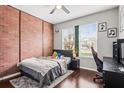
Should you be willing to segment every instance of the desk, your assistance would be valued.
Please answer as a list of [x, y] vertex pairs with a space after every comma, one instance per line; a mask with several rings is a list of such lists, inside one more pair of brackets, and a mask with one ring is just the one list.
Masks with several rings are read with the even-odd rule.
[[103, 78], [105, 82], [105, 87], [114, 88], [124, 88], [124, 72], [120, 71], [119, 67], [120, 69], [120, 67], [124, 67], [124, 66], [123, 66], [116, 61], [112, 59], [114, 58], [106, 57], [104, 57], [103, 60]]

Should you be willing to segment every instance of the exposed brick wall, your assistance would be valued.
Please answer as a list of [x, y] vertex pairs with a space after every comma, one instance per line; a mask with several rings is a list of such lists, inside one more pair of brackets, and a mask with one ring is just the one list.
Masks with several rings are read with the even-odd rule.
[[2, 76], [11, 74], [17, 72], [17, 68], [16, 65], [19, 61], [19, 31], [18, 33], [19, 29], [19, 11], [8, 6], [0, 6], [0, 77]]
[[[51, 54], [53, 47], [53, 25], [38, 18], [30, 15], [22, 11], [20, 17], [19, 14], [20, 11], [16, 9], [9, 6], [4, 6], [0, 5], [0, 77], [12, 74], [18, 71], [17, 64], [18, 62], [19, 64], [19, 58], [24, 59], [29, 57], [33, 57], [42, 56], [44, 53], [44, 56], [47, 56]], [[20, 27], [19, 25], [20, 23]]]
[[35, 17], [30, 15], [23, 12], [21, 12], [21, 59], [24, 59], [29, 57], [33, 57], [42, 56], [42, 20], [39, 19]]
[[53, 25], [49, 23], [44, 21], [43, 24], [43, 54], [44, 56], [48, 56], [51, 55], [53, 48]]

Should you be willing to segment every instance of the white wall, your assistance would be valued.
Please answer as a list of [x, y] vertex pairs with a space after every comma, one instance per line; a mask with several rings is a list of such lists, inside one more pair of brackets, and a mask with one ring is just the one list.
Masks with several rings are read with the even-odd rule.
[[[57, 23], [54, 27], [54, 29], [60, 30], [59, 31], [58, 33], [54, 32], [54, 48], [57, 49], [61, 49], [62, 45], [62, 34], [61, 30], [65, 28], [68, 28], [76, 25], [80, 25], [92, 23], [97, 22], [95, 23], [107, 22], [107, 28], [118, 27], [118, 8], [114, 8], [114, 9], [109, 10], [97, 13], [83, 17], [68, 21], [58, 24]], [[112, 42], [116, 40], [116, 38], [108, 38], [107, 35], [107, 31], [103, 32], [98, 32], [97, 37], [98, 41], [97, 42], [98, 45], [97, 46], [98, 50], [97, 50], [100, 57], [101, 59], [103, 55], [104, 56], [112, 57]], [[81, 58], [81, 66], [84, 67], [95, 69], [96, 69], [95, 63], [94, 63], [92, 59]]]
[[[120, 14], [122, 13], [121, 9], [123, 8], [124, 10], [124, 6], [120, 5], [122, 6], [119, 6], [119, 17], [120, 21], [119, 19], [119, 29], [121, 25], [120, 22], [121, 19], [120, 18]], [[117, 38], [124, 39], [124, 30], [123, 32], [119, 31], [119, 37]], [[123, 14], [124, 14], [124, 13], [123, 12]]]

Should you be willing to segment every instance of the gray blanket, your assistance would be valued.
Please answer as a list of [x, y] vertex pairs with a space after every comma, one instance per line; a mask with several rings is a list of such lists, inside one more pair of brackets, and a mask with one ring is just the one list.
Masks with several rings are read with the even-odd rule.
[[66, 74], [67, 68], [66, 59], [50, 59], [46, 58], [48, 59], [42, 58], [31, 58], [24, 60], [20, 63], [19, 64], [19, 69], [25, 72], [26, 73], [30, 74], [32, 77], [40, 82], [39, 85], [39, 87], [44, 87], [51, 84], [51, 82], [57, 78], [58, 77], [64, 74], [65, 72]]

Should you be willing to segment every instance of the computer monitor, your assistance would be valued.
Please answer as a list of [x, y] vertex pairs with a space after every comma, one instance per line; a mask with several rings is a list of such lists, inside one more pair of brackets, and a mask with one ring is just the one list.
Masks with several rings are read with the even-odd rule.
[[118, 61], [124, 65], [124, 39], [118, 39], [117, 43], [118, 41]]
[[120, 52], [120, 61], [123, 65], [124, 63], [124, 43], [121, 43], [120, 46], [121, 50], [120, 48], [121, 51]]

